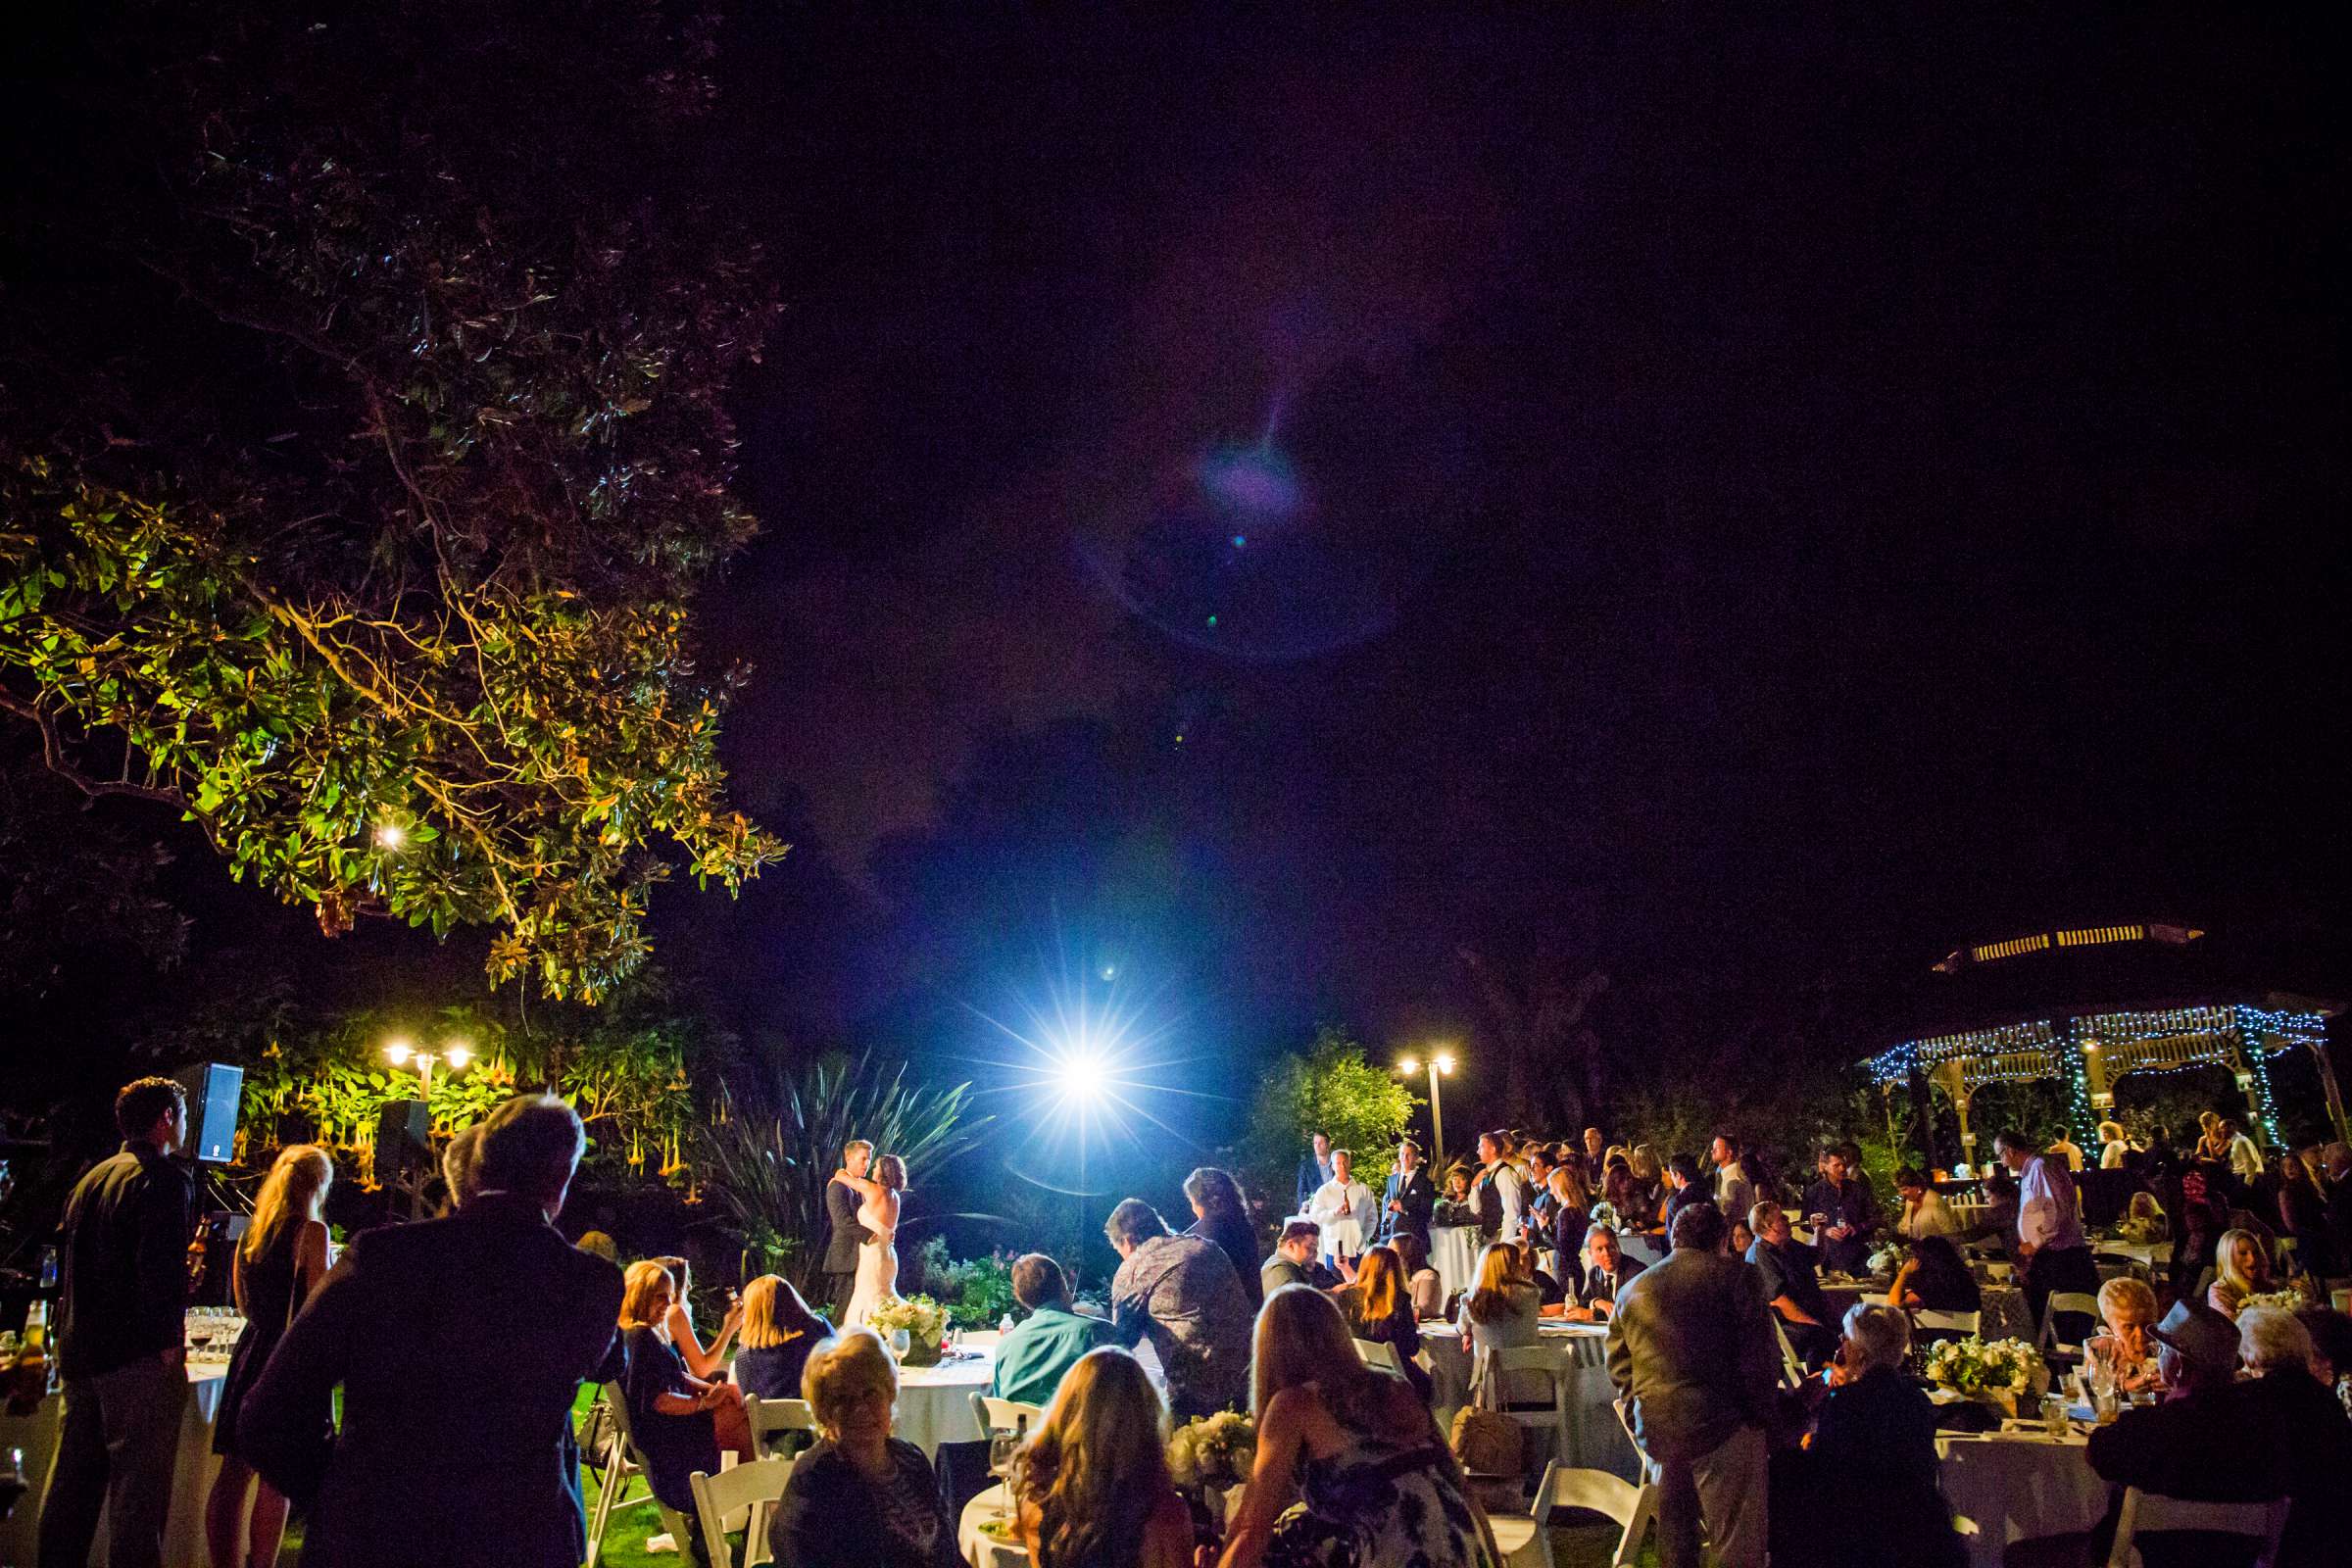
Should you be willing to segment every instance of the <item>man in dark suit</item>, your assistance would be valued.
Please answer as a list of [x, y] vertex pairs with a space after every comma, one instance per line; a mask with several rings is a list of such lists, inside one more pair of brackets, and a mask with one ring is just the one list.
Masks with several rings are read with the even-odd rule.
[[1700, 1520], [1722, 1568], [1763, 1568], [1767, 1550], [1767, 1442], [1780, 1371], [1779, 1349], [1754, 1269], [1723, 1252], [1729, 1225], [1715, 1204], [1692, 1204], [1676, 1217], [1669, 1257], [1631, 1279], [1617, 1296], [1607, 1341], [1609, 1374], [1621, 1394], [1631, 1398], [1636, 1438], [1662, 1472], [1660, 1559], [1665, 1568], [1697, 1568]]
[[1430, 1229], [1437, 1193], [1423, 1165], [1420, 1146], [1408, 1137], [1399, 1146], [1397, 1167], [1389, 1178], [1384, 1191], [1381, 1239], [1391, 1243], [1400, 1234], [1418, 1235], [1426, 1253], [1430, 1243]]
[[[823, 1266], [831, 1296], [831, 1318], [836, 1325], [845, 1322], [855, 1290], [859, 1249], [872, 1235], [858, 1219], [862, 1200], [857, 1190], [837, 1180], [829, 1181], [824, 1195], [830, 1230]], [[872, 1143], [856, 1139], [844, 1146], [843, 1166], [851, 1175], [864, 1179], [872, 1159]]]
[[[240, 1435], [259, 1473], [312, 1513], [302, 1557], [311, 1568], [411, 1568], [423, 1563], [496, 1563], [501, 1568], [576, 1568], [583, 1526], [576, 1494], [563, 1484], [560, 1458], [579, 1383], [602, 1366], [615, 1338], [622, 1280], [614, 1264], [572, 1248], [553, 1226], [586, 1141], [582, 1125], [568, 1104], [548, 1095], [511, 1099], [482, 1124], [478, 1192], [448, 1218], [362, 1233], [287, 1331], [240, 1408]], [[335, 1386], [343, 1387], [342, 1422], [330, 1449], [320, 1437]]]
[[1327, 1133], [1317, 1132], [1311, 1135], [1311, 1153], [1300, 1160], [1297, 1173], [1297, 1193], [1293, 1215], [1305, 1213], [1316, 1192], [1333, 1179], [1335, 1172], [1332, 1156], [1332, 1143]]
[[155, 1568], [160, 1562], [187, 1385], [184, 1366], [183, 1326], [192, 1185], [189, 1175], [170, 1157], [181, 1145], [185, 1120], [185, 1092], [172, 1080], [149, 1076], [123, 1087], [115, 1101], [122, 1150], [84, 1174], [66, 1205], [63, 1293], [56, 1333], [65, 1406], [40, 1518], [38, 1561], [44, 1568], [81, 1568], [90, 1552], [102, 1507], [110, 1520], [108, 1561], [123, 1568]]

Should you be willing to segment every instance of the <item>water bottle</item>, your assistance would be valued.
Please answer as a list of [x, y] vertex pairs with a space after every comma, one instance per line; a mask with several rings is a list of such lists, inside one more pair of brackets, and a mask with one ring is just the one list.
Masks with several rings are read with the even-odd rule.
[[1013, 1315], [1007, 1312], [1002, 1318], [999, 1329], [1001, 1335], [1008, 1335], [1012, 1332], [1014, 1325]]

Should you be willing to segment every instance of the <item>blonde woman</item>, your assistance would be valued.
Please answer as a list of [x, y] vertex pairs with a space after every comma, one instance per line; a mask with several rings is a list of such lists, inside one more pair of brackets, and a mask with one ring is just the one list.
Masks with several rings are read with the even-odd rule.
[[1256, 1457], [1220, 1563], [1222, 1568], [1375, 1568], [1411, 1563], [1426, 1568], [1500, 1568], [1500, 1555], [1423, 1402], [1402, 1380], [1360, 1362], [1337, 1303], [1309, 1287], [1288, 1286], [1270, 1295], [1256, 1322], [1252, 1360], [1252, 1411], [1258, 1423]]
[[2107, 1170], [2126, 1169], [2132, 1152], [2125, 1129], [2121, 1123], [2111, 1120], [2099, 1122], [2098, 1135], [2101, 1147], [2100, 1168]]
[[[1486, 1246], [1480, 1256], [1477, 1286], [1462, 1298], [1457, 1323], [1462, 1348], [1471, 1364], [1474, 1396], [1484, 1395], [1492, 1352], [1538, 1344], [1542, 1297], [1539, 1288], [1521, 1274], [1517, 1248], [1498, 1243]], [[1480, 1398], [1480, 1403], [1497, 1407], [1504, 1401]]]
[[807, 1361], [817, 1344], [833, 1335], [831, 1324], [812, 1310], [790, 1283], [770, 1273], [755, 1279], [743, 1290], [741, 1347], [732, 1368], [732, 1381], [746, 1393], [766, 1399], [799, 1398]]
[[694, 1507], [688, 1477], [696, 1470], [717, 1474], [720, 1448], [730, 1449], [747, 1460], [755, 1456], [740, 1390], [728, 1383], [709, 1383], [693, 1375], [669, 1336], [668, 1324], [677, 1297], [676, 1281], [661, 1259], [645, 1259], [627, 1268], [618, 1324], [627, 1354], [622, 1390], [632, 1430], [654, 1494], [666, 1505], [691, 1517]]
[[2216, 1277], [2208, 1291], [2208, 1306], [2235, 1322], [2246, 1297], [2276, 1290], [2272, 1277], [2270, 1259], [2262, 1241], [2253, 1231], [2233, 1229], [2225, 1232], [2218, 1243], [2216, 1256]]
[[775, 1562], [798, 1568], [960, 1568], [955, 1532], [932, 1465], [918, 1446], [892, 1434], [899, 1379], [896, 1363], [873, 1329], [854, 1329], [816, 1347], [804, 1375], [803, 1391], [819, 1426], [820, 1441], [799, 1457], [769, 1525], [769, 1545]]
[[[328, 1235], [320, 1213], [334, 1175], [331, 1157], [318, 1145], [297, 1145], [281, 1150], [264, 1181], [250, 1225], [233, 1260], [232, 1287], [237, 1308], [248, 1319], [224, 1379], [212, 1446], [222, 1462], [207, 1500], [206, 1527], [211, 1561], [220, 1568], [271, 1568], [277, 1558], [287, 1512], [287, 1499], [258, 1476], [239, 1450], [236, 1416], [243, 1396], [304, 1300], [328, 1269]], [[319, 1410], [321, 1435], [328, 1429], [329, 1411]]]
[[1016, 1499], [1019, 1536], [1037, 1568], [1192, 1568], [1195, 1543], [1189, 1514], [1171, 1480], [1165, 1453], [1167, 1408], [1140, 1362], [1124, 1348], [1104, 1347], [1083, 1355], [1064, 1377], [1041, 1425], [1019, 1453], [1008, 1486]]
[[653, 1259], [667, 1271], [674, 1287], [673, 1300], [663, 1329], [689, 1372], [696, 1378], [710, 1381], [726, 1367], [726, 1349], [741, 1326], [743, 1310], [741, 1299], [731, 1297], [715, 1339], [707, 1348], [701, 1342], [691, 1315], [691, 1261], [679, 1255], [663, 1255]]
[[891, 1153], [875, 1160], [873, 1179], [852, 1174], [846, 1167], [836, 1171], [833, 1180], [855, 1190], [861, 1200], [857, 1221], [870, 1234], [858, 1247], [857, 1270], [852, 1294], [844, 1318], [844, 1327], [861, 1327], [883, 1302], [895, 1298], [899, 1265], [895, 1243], [904, 1194], [907, 1191], [907, 1173], [901, 1157]]

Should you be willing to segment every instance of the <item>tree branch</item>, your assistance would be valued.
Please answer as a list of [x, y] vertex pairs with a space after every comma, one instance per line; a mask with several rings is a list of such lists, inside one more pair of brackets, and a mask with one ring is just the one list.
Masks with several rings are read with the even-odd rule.
[[122, 780], [111, 781], [92, 778], [75, 766], [67, 756], [64, 743], [54, 715], [9, 692], [0, 691], [0, 710], [33, 721], [41, 732], [43, 744], [43, 761], [47, 769], [74, 786], [90, 799], [119, 796], [142, 799], [186, 809], [186, 799], [176, 787], [139, 785]]

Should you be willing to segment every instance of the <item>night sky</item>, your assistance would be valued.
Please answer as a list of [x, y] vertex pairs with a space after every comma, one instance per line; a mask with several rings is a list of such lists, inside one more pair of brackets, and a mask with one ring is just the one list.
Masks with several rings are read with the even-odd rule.
[[1114, 953], [1164, 987], [1211, 1054], [1292, 1038], [1325, 1015], [1381, 1044], [1480, 1025], [1458, 952], [1565, 952], [1615, 968], [1916, 972], [1956, 944], [2062, 923], [2166, 918], [2243, 933], [2332, 931], [2346, 867], [2332, 735], [2343, 710], [2344, 145], [2330, 104], [2342, 49], [2293, 21], [1809, 11], [1803, 19], [1424, 19], [848, 18], [826, 9], [744, 24], [731, 40], [744, 199], [766, 228], [793, 307], [744, 403], [751, 498], [769, 531], [706, 603], [712, 651], [760, 666], [727, 738], [741, 795], [802, 846], [738, 906], [664, 899], [664, 930], [703, 949], [739, 1007], [805, 1032], [878, 1030], [954, 1049], [957, 1005], [1006, 1006], [1051, 972]]
[[[1669, 991], [1729, 978], [1764, 993], [1916, 977], [1952, 947], [2054, 926], [2169, 919], [2298, 955], [2277, 986], [2349, 996], [2337, 731], [2346, 706], [2343, 45], [2319, 20], [1893, 8], [1747, 15], [1600, 8], [1508, 19], [1398, 12], [741, 6], [723, 38], [727, 180], [765, 241], [790, 309], [739, 397], [746, 495], [767, 530], [701, 601], [710, 660], [757, 666], [723, 743], [739, 802], [799, 846], [740, 901], [664, 888], [653, 920], [662, 962], [749, 1039], [903, 1046], [955, 1062], [1000, 1055], [989, 1027], [1107, 967], [1204, 1090], [1244, 1093], [1262, 1054], [1338, 1021], [1377, 1049], [1487, 1029], [1462, 955], [1598, 966]], [[197, 853], [207, 964], [242, 945], [327, 956], [348, 998], [477, 981], [478, 932], [447, 950], [378, 922], [330, 947]]]

